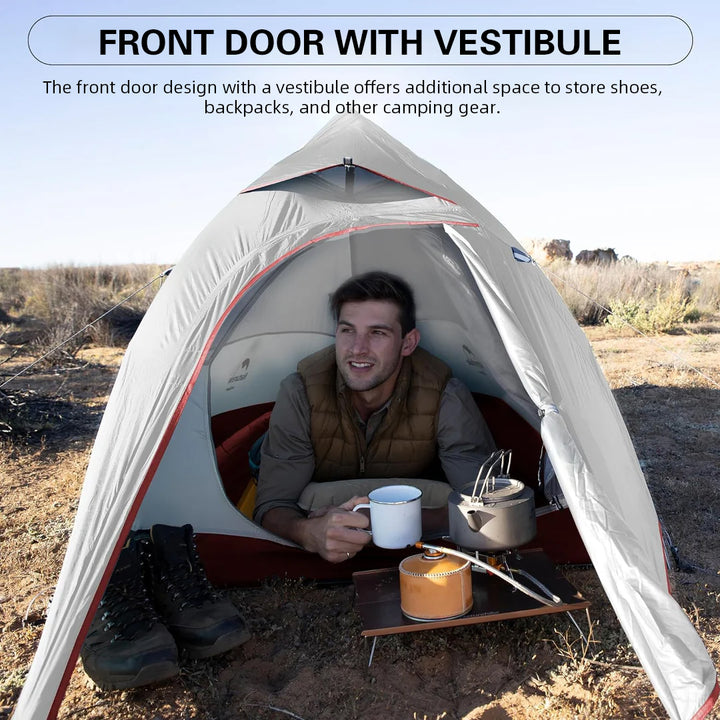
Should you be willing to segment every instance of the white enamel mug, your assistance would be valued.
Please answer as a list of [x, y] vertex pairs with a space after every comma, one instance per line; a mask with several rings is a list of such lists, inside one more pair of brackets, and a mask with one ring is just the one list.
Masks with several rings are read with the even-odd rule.
[[422, 531], [421, 497], [423, 491], [413, 486], [407, 485], [389, 485], [372, 490], [368, 495], [370, 502], [354, 506], [353, 511], [369, 507], [373, 541], [376, 546], [389, 549], [398, 549], [413, 545], [421, 539]]

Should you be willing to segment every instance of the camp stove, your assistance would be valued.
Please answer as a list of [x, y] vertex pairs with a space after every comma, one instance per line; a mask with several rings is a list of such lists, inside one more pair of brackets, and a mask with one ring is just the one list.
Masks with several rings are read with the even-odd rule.
[[[502, 573], [510, 577], [521, 576], [530, 582], [551, 600], [555, 601], [558, 599], [540, 580], [530, 573], [517, 566], [522, 557], [518, 550], [509, 550], [502, 552], [487, 554], [482, 554], [477, 550], [458, 548], [458, 550], [474, 560], [471, 564], [471, 571], [480, 573], [498, 575]], [[498, 571], [493, 573], [493, 569]]]
[[[500, 579], [543, 604], [552, 607], [561, 605], [563, 601], [535, 576], [520, 567], [521, 554], [514, 550], [508, 550], [503, 552], [486, 554], [474, 549], [451, 548], [420, 542], [415, 546], [424, 550], [424, 557], [428, 558], [447, 555], [470, 563], [470, 572], [481, 572]], [[528, 582], [535, 586], [537, 592], [528, 586]], [[521, 576], [526, 582], [516, 579]], [[426, 594], [429, 588], [425, 588]]]
[[494, 553], [481, 553], [478, 549], [459, 547], [457, 549], [462, 552], [478, 561], [482, 561], [483, 565], [477, 564], [472, 565], [472, 572], [488, 573], [484, 566], [489, 566], [505, 572], [511, 572], [510, 568], [512, 563], [510, 562], [512, 557], [517, 557], [516, 550], [510, 550]]

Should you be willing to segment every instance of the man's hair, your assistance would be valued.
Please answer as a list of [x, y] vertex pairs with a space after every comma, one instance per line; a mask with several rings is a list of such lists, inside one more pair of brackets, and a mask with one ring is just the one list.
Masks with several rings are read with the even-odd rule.
[[401, 329], [403, 337], [411, 330], [415, 328], [416, 318], [414, 294], [410, 286], [401, 278], [383, 271], [373, 271], [354, 276], [343, 283], [333, 294], [330, 299], [330, 307], [337, 322], [343, 304], [347, 302], [359, 302], [371, 300], [381, 300], [393, 302], [399, 309]]

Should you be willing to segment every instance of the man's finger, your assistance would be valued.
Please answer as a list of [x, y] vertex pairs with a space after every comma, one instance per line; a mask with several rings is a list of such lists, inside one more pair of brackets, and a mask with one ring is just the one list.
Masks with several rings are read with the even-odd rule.
[[367, 516], [360, 513], [353, 512], [342, 510], [337, 510], [329, 512], [329, 527], [342, 527], [364, 529], [369, 526], [369, 520]]
[[339, 508], [344, 510], [351, 511], [359, 504], [364, 504], [369, 503], [369, 496], [353, 496], [347, 501], [339, 506]]
[[341, 552], [357, 552], [370, 543], [372, 538], [370, 533], [360, 528], [334, 527], [328, 531], [327, 540], [328, 549], [330, 549]]

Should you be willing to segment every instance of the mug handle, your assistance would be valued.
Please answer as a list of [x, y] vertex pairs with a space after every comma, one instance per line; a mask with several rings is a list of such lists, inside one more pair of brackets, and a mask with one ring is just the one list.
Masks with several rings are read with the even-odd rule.
[[[354, 512], [360, 509], [370, 509], [371, 506], [370, 503], [364, 503], [356, 505], [351, 512]], [[356, 528], [360, 531], [372, 536], [372, 530], [367, 529]]]

